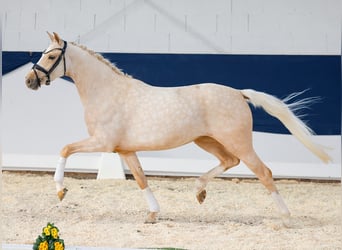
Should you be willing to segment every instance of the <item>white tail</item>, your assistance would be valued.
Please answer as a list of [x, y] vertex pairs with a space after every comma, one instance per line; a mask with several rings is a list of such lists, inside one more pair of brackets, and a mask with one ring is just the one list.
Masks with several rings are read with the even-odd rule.
[[248, 101], [256, 107], [261, 107], [269, 114], [279, 119], [290, 132], [304, 145], [314, 154], [318, 157], [324, 162], [327, 163], [331, 160], [330, 156], [326, 153], [321, 145], [314, 143], [312, 139], [313, 131], [301, 120], [292, 112], [305, 107], [305, 105], [311, 102], [310, 99], [306, 99], [296, 102], [289, 104], [284, 103], [289, 100], [298, 95], [299, 94], [293, 94], [283, 100], [283, 101], [275, 97], [265, 93], [249, 89], [241, 90], [241, 92]]

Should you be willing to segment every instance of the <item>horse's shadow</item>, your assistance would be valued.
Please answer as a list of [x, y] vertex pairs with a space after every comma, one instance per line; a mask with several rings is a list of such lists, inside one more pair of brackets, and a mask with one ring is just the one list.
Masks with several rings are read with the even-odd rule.
[[[297, 215], [295, 214], [285, 220], [276, 214], [272, 215], [266, 214], [259, 215], [253, 214], [242, 214], [226, 211], [227, 212], [215, 213], [197, 213], [195, 212], [191, 214], [188, 213], [184, 214], [172, 212], [161, 212], [158, 217], [157, 223], [191, 224], [202, 225], [222, 225], [240, 227], [250, 227], [263, 226], [267, 228], [272, 228], [277, 230], [281, 228], [296, 229], [300, 229], [314, 227], [318, 228], [324, 226], [322, 225], [327, 224], [317, 217], [302, 215]], [[95, 214], [89, 211], [89, 214], [92, 214], [92, 218], [99, 221], [104, 220], [114, 220], [129, 223], [137, 223], [137, 217], [141, 218], [142, 224], [147, 213], [146, 211], [142, 211], [137, 208], [133, 209], [120, 209], [115, 212], [111, 209], [110, 211], [103, 211], [103, 213]], [[68, 202], [63, 205], [59, 204], [57, 207], [61, 210], [68, 213], [72, 212], [78, 214], [85, 210], [76, 202]], [[56, 208], [56, 206], [52, 206], [52, 210]]]
[[247, 215], [241, 216], [237, 215], [229, 216], [218, 216], [205, 218], [201, 217], [192, 217], [188, 218], [185, 216], [178, 215], [173, 217], [169, 216], [160, 216], [158, 220], [161, 222], [170, 222], [182, 224], [185, 223], [189, 223], [219, 225], [225, 225], [246, 226], [253, 227], [257, 226], [261, 226], [270, 227], [274, 229], [279, 229], [283, 227], [290, 229], [301, 229], [311, 227], [321, 227], [323, 224], [323, 222], [317, 218], [310, 216], [293, 216], [289, 218], [285, 219], [275, 216], [261, 216]]

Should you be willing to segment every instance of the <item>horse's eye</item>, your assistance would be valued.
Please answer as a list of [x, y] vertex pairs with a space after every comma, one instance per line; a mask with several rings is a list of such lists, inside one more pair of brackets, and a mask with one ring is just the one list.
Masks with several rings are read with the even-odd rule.
[[47, 58], [50, 60], [53, 60], [57, 57], [52, 55], [51, 55]]

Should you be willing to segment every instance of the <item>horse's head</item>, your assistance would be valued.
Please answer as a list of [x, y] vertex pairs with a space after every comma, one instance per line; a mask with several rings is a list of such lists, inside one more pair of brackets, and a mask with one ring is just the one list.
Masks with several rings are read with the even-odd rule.
[[57, 78], [65, 75], [66, 67], [65, 57], [65, 53], [67, 45], [67, 42], [62, 40], [54, 31], [53, 34], [48, 33], [51, 40], [51, 43], [47, 49], [43, 52], [41, 57], [39, 61], [33, 66], [31, 71], [27, 74], [25, 78], [27, 87], [32, 88], [30, 89], [37, 90], [42, 84], [49, 85], [50, 82]]

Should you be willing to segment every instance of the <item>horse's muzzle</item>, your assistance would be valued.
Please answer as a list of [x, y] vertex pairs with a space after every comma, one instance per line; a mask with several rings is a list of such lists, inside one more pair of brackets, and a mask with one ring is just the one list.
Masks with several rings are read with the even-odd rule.
[[26, 82], [27, 87], [31, 89], [36, 90], [40, 87], [39, 80], [36, 78], [27, 78], [25, 82]]
[[25, 78], [25, 82], [27, 87], [31, 89], [36, 90], [40, 87], [43, 80], [38, 78], [39, 77], [38, 75], [36, 76], [33, 71], [32, 71], [28, 73]]

